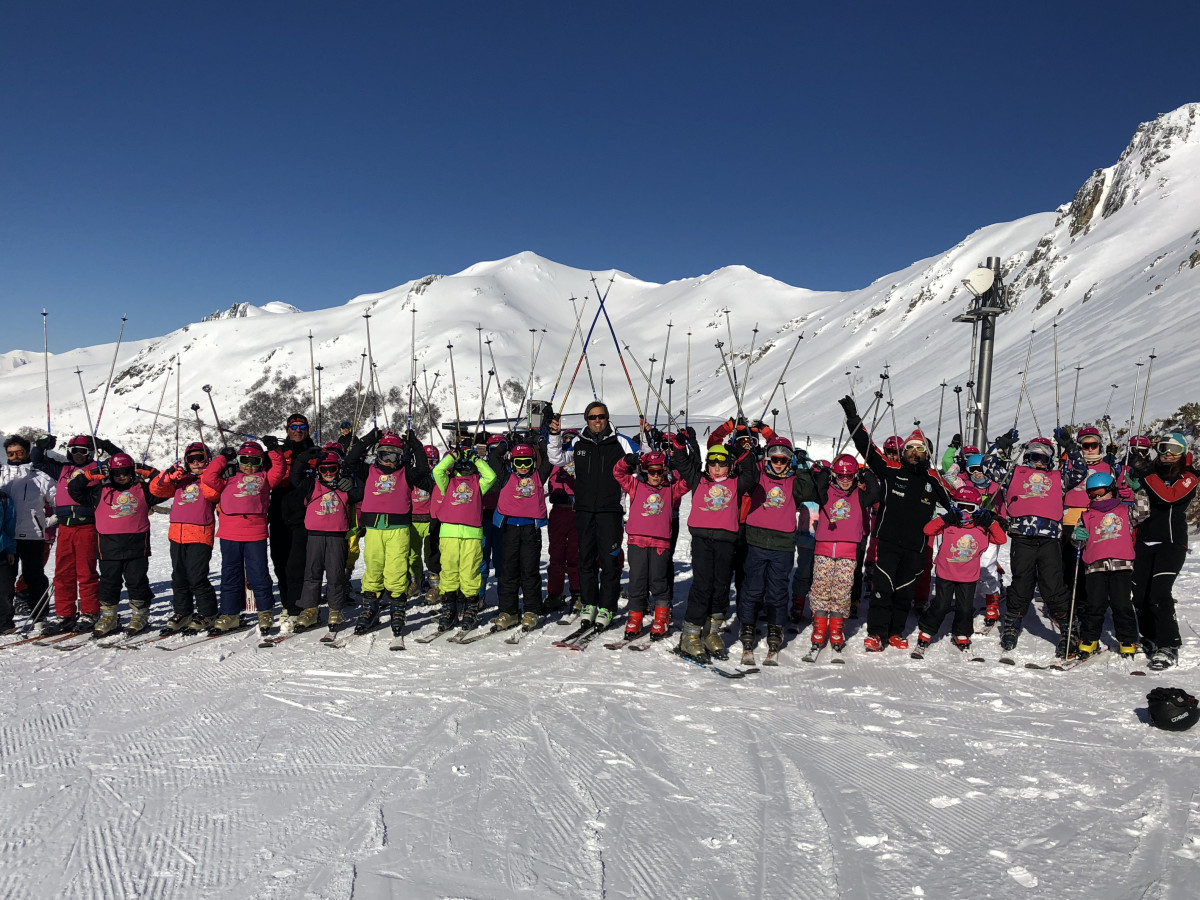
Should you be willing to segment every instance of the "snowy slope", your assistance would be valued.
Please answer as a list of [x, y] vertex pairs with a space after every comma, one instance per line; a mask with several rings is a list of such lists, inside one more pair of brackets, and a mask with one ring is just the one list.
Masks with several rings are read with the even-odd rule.
[[[943, 378], [952, 386], [968, 381], [970, 328], [950, 321], [967, 306], [961, 279], [990, 255], [1004, 259], [1006, 281], [1014, 287], [1015, 310], [1000, 320], [993, 391], [993, 431], [1008, 423], [1016, 404], [1031, 329], [1036, 329], [1029, 387], [1042, 431], [1054, 421], [1054, 332], [1058, 334], [1062, 418], [1069, 419], [1076, 365], [1081, 365], [1077, 421], [1097, 419], [1118, 383], [1110, 413], [1116, 423], [1129, 418], [1138, 363], [1157, 351], [1146, 418], [1161, 416], [1196, 398], [1190, 342], [1200, 284], [1200, 233], [1194, 211], [1200, 204], [1200, 104], [1189, 104], [1140, 127], [1120, 161], [1093, 174], [1074, 199], [1056, 210], [981, 229], [951, 249], [853, 292], [815, 292], [789, 286], [738, 265], [659, 286], [617, 271], [595, 272], [610, 313], [641, 403], [647, 390], [635, 366], [661, 356], [672, 323], [666, 372], [676, 380], [673, 405], [682, 409], [688, 339], [691, 330], [690, 412], [723, 418], [735, 407], [715, 342], [728, 340], [724, 309], [729, 307], [740, 384], [753, 337], [755, 358], [746, 395], [749, 415], [760, 415], [799, 333], [805, 334], [785, 387], [775, 401], [781, 424], [789, 411], [796, 436], [837, 434], [841, 418], [834, 401], [847, 390], [850, 371], [864, 406], [878, 386], [884, 363], [890, 364], [899, 431], [918, 419], [935, 432]], [[579, 350], [567, 351], [579, 310], [586, 330], [598, 305], [589, 273], [525, 253], [446, 276], [431, 276], [312, 313], [276, 302], [185, 327], [159, 339], [123, 344], [103, 429], [113, 436], [149, 433], [148, 416], [129, 407], [155, 408], [174, 359], [181, 361], [182, 407], [201, 402], [206, 423], [212, 420], [201, 386], [208, 383], [222, 418], [232, 418], [248, 391], [265, 375], [294, 374], [308, 384], [310, 329], [326, 398], [357, 382], [366, 341], [364, 313], [370, 311], [374, 354], [382, 386], [408, 388], [414, 307], [418, 366], [442, 373], [433, 394], [442, 411], [453, 410], [447, 343], [453, 344], [462, 417], [475, 417], [481, 397], [477, 338], [493, 338], [498, 378], [525, 383], [530, 370], [530, 328], [546, 329], [534, 380], [535, 396], [549, 398], [566, 359], [556, 403], [560, 408]], [[62, 434], [86, 427], [75, 368], [80, 367], [94, 418], [111, 361], [110, 345], [54, 354], [51, 369], [55, 430]], [[0, 368], [0, 431], [40, 423], [45, 417], [41, 365]], [[588, 353], [598, 388], [603, 361], [605, 393], [616, 413], [635, 411], [607, 325], [602, 317], [592, 335]], [[582, 369], [566, 408], [577, 413], [592, 392]], [[943, 436], [957, 429], [953, 394], [948, 388]], [[173, 453], [173, 431], [151, 449], [157, 459]], [[499, 418], [502, 406], [493, 386], [486, 413]], [[165, 404], [173, 413], [173, 380]]]

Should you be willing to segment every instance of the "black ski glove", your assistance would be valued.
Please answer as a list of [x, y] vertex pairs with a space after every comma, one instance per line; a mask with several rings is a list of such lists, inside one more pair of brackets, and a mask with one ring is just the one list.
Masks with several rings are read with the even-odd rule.
[[33, 443], [37, 448], [43, 451], [47, 451], [55, 447], [57, 440], [55, 436], [48, 434], [38, 439]]
[[963, 445], [963, 440], [961, 434], [956, 433], [952, 438], [950, 444], [951, 448], [960, 449]]
[[268, 451], [273, 451], [278, 449], [280, 445], [280, 440], [273, 435], [267, 435], [262, 438], [262, 443]]
[[994, 443], [997, 448], [1006, 453], [1011, 450], [1019, 436], [1018, 430], [1014, 428], [1008, 432], [996, 438]]
[[994, 520], [994, 515], [990, 510], [984, 509], [978, 509], [973, 515], [973, 523], [985, 529], [991, 525]]
[[838, 401], [844, 412], [847, 420], [857, 419], [858, 415], [855, 400], [849, 394]]
[[1068, 452], [1074, 449], [1076, 445], [1072, 431], [1069, 426], [1061, 426], [1055, 429], [1055, 437], [1061, 447]]
[[105, 439], [95, 439], [94, 442], [96, 448], [111, 456], [122, 452], [120, 448], [111, 442]]
[[236, 451], [231, 447], [227, 446], [221, 449], [220, 453], [227, 461], [233, 462], [237, 456]]
[[962, 523], [963, 516], [961, 510], [956, 508], [952, 508], [944, 514], [941, 517], [945, 524], [949, 526], [956, 526]]
[[344, 474], [338, 478], [335, 484], [336, 489], [340, 491], [347, 492], [351, 491], [354, 486], [354, 481], [352, 477]]
[[638, 456], [635, 452], [624, 455], [623, 459], [627, 467], [631, 471], [635, 471], [638, 466]]

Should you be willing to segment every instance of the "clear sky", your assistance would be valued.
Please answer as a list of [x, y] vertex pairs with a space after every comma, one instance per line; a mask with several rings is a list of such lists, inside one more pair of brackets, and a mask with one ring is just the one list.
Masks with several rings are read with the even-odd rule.
[[41, 349], [41, 307], [49, 307], [52, 351], [115, 339], [121, 313], [130, 313], [127, 338], [157, 336], [234, 302], [282, 300], [308, 310], [527, 249], [580, 268], [620, 268], [646, 280], [665, 281], [740, 263], [796, 286], [850, 290], [952, 246], [978, 227], [1052, 209], [1068, 200], [1094, 168], [1114, 163], [1139, 123], [1200, 97], [1195, 37], [1200, 31], [1200, 5], [1193, 0], [1153, 2], [866, 3], [464, 2], [23, 2], [0, 0], [0, 349]]

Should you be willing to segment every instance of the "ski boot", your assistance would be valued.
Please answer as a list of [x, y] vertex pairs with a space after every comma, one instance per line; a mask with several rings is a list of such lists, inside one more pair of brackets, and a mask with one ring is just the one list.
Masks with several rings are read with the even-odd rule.
[[1056, 648], [1055, 655], [1056, 659], [1067, 659], [1075, 657], [1078, 653], [1079, 645], [1079, 623], [1076, 621], [1069, 624], [1065, 622], [1057, 622], [1060, 629], [1060, 638]]
[[538, 613], [531, 611], [525, 611], [521, 618], [521, 626], [524, 631], [531, 631], [537, 628], [540, 623], [540, 617]]
[[543, 601], [543, 607], [544, 611], [549, 612], [555, 611], [561, 608], [565, 601], [565, 597], [562, 593], [546, 595]]
[[1003, 651], [1011, 651], [1016, 648], [1021, 631], [1020, 621], [1012, 616], [1005, 617], [1001, 626], [1000, 639], [1000, 645]]
[[115, 604], [111, 606], [102, 606], [100, 616], [96, 623], [93, 633], [94, 637], [101, 638], [113, 633], [120, 629], [121, 625], [118, 613], [118, 608]]
[[627, 620], [625, 630], [625, 638], [630, 641], [637, 636], [643, 628], [644, 612], [638, 611], [630, 611], [627, 616]]
[[812, 632], [810, 637], [811, 643], [814, 648], [825, 646], [829, 637], [828, 632], [828, 628], [830, 621], [829, 617], [814, 615]]
[[769, 654], [778, 654], [782, 649], [784, 642], [784, 632], [782, 626], [776, 625], [767, 625], [767, 643]]
[[1000, 618], [1000, 597], [996, 594], [989, 594], [985, 596], [985, 625], [989, 627], [994, 626]]
[[1121, 643], [1119, 646], [1119, 653], [1122, 658], [1131, 659], [1135, 657], [1138, 647], [1134, 641], [1129, 643]]
[[132, 636], [140, 634], [148, 629], [149, 623], [149, 607], [138, 608], [140, 607], [132, 607], [129, 623], [124, 632], [129, 636]]
[[598, 632], [606, 630], [611, 626], [613, 618], [613, 612], [605, 608], [599, 608], [594, 621], [594, 626]]
[[1155, 651], [1148, 665], [1148, 668], [1155, 671], [1162, 671], [1177, 665], [1178, 661], [1178, 648], [1159, 647]]
[[964, 653], [970, 650], [971, 646], [971, 637], [968, 635], [955, 635], [953, 638], [953, 645], [959, 650]]
[[1085, 642], [1081, 641], [1078, 645], [1078, 655], [1081, 660], [1085, 660], [1099, 651], [1099, 641], [1089, 641]]
[[882, 652], [883, 646], [883, 640], [877, 635], [868, 634], [864, 641], [864, 651], [872, 653]]
[[688, 657], [701, 662], [708, 662], [709, 656], [702, 641], [702, 626], [685, 622], [678, 650], [681, 654]]
[[846, 641], [843, 629], [844, 623], [844, 619], [831, 617], [829, 620], [829, 638], [831, 648], [836, 652], [842, 652], [845, 646]]
[[71, 616], [53, 620], [48, 620], [45, 624], [43, 631], [43, 635], [50, 636], [69, 633], [74, 633], [78, 620], [75, 616]]
[[332, 630], [343, 625], [345, 621], [343, 611], [339, 609], [329, 609], [327, 619], [327, 627]]
[[432, 573], [429, 576], [429, 589], [425, 595], [425, 601], [427, 605], [436, 605], [439, 601], [441, 596], [440, 587], [440, 575]]
[[[259, 638], [264, 638], [268, 636], [273, 626], [274, 621], [273, 611], [269, 610], [257, 611], [257, 629]], [[314, 617], [318, 610], [313, 609]]]
[[739, 630], [739, 641], [741, 642], [744, 652], [753, 652], [757, 644], [757, 630], [755, 625], [749, 624], [743, 624]]
[[295, 618], [286, 608], [282, 608], [279, 617], [279, 634], [289, 634], [294, 632]]
[[484, 598], [481, 594], [464, 602], [464, 606], [461, 617], [460, 626], [463, 630], [471, 630], [477, 627], [479, 615], [482, 611], [484, 607]]
[[294, 629], [295, 633], [301, 633], [317, 625], [319, 618], [319, 609], [316, 607], [303, 609], [294, 621]]
[[791, 621], [795, 626], [799, 627], [803, 619], [803, 614], [805, 601], [805, 597], [792, 597], [792, 602], [790, 616]]
[[160, 630], [160, 635], [164, 637], [182, 632], [192, 624], [194, 617], [190, 614], [183, 615], [179, 614], [173, 614], [167, 621]]
[[580, 620], [582, 624], [594, 624], [598, 613], [597, 607], [593, 605], [588, 605], [580, 607]]
[[208, 630], [209, 635], [217, 635], [224, 634], [239, 629], [242, 625], [240, 614], [226, 614], [217, 616], [212, 622]]
[[367, 633], [375, 627], [378, 623], [380, 613], [379, 608], [379, 596], [377, 592], [362, 592], [364, 602], [359, 613], [354, 633], [360, 635]]
[[501, 631], [509, 630], [516, 627], [520, 624], [521, 620], [516, 614], [507, 612], [502, 612], [498, 614], [491, 627], [491, 632], [495, 633]]
[[574, 589], [570, 591], [571, 601], [571, 612], [576, 615], [581, 614], [583, 607], [581, 596], [579, 591]]
[[728, 653], [721, 635], [721, 630], [725, 621], [724, 617], [710, 616], [706, 624], [707, 632], [704, 637], [703, 643], [706, 650], [712, 657], [722, 660], [728, 659]]
[[899, 635], [891, 635], [887, 641], [887, 645], [895, 649], [904, 650], [908, 649], [909, 645], [908, 641]]
[[[406, 623], [406, 611], [407, 604], [403, 598], [395, 598], [393, 597], [390, 604], [390, 625], [393, 636], [399, 636], [403, 633]], [[331, 610], [330, 617], [330, 624], [333, 625], [333, 617], [334, 613]]]
[[191, 618], [190, 623], [183, 628], [182, 634], [186, 636], [193, 636], [205, 633], [209, 631], [216, 619], [215, 615], [207, 617], [195, 614]]
[[77, 634], [87, 634], [93, 632], [97, 618], [95, 615], [84, 613], [77, 617], [73, 631]]
[[659, 640], [666, 635], [671, 623], [671, 609], [667, 606], [656, 606], [655, 608], [653, 621], [651, 627], [651, 641]]
[[932, 643], [934, 637], [922, 631], [918, 633], [917, 644], [917, 649], [922, 653], [928, 650]]
[[458, 621], [458, 600], [461, 595], [460, 592], [456, 591], [442, 594], [440, 609], [437, 619], [437, 629], [439, 633], [453, 629]]
[[410, 583], [407, 589], [406, 594], [407, 599], [416, 599], [422, 596], [423, 592], [421, 586], [420, 577], [410, 577]]

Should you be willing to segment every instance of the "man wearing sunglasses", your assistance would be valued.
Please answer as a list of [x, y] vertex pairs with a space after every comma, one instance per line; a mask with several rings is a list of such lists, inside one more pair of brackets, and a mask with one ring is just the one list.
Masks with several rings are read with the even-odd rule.
[[[606, 625], [617, 612], [621, 575], [619, 563], [623, 533], [622, 490], [613, 473], [616, 463], [634, 450], [633, 445], [611, 427], [607, 405], [596, 399], [585, 408], [586, 426], [569, 450], [563, 448], [561, 433], [561, 415], [552, 416], [548, 423], [549, 433], [547, 455], [550, 464], [565, 467], [574, 464], [575, 480], [575, 510], [578, 536], [580, 589], [584, 621], [597, 622], [600, 608], [605, 611]], [[600, 583], [597, 585], [597, 559], [600, 566]]]
[[904, 442], [897, 460], [890, 459], [872, 442], [857, 411], [854, 399], [848, 395], [839, 402], [846, 415], [846, 423], [859, 454], [882, 484], [883, 499], [876, 526], [877, 554], [874, 582], [867, 618], [868, 633], [863, 646], [869, 652], [880, 652], [885, 645], [900, 649], [908, 649], [903, 633], [916, 593], [916, 586], [926, 563], [926, 537], [923, 529], [933, 517], [938, 506], [948, 509], [952, 502], [945, 481], [930, 465], [928, 445], [922, 432], [916, 429]]
[[54, 481], [44, 472], [34, 467], [30, 457], [30, 441], [18, 435], [12, 435], [5, 442], [7, 465], [0, 469], [0, 489], [8, 494], [16, 510], [16, 554], [32, 598], [35, 628], [40, 634], [47, 611], [43, 600], [48, 589], [48, 582], [44, 570], [45, 559], [46, 507], [55, 503], [56, 489]]
[[51, 434], [35, 442], [31, 455], [34, 466], [56, 481], [55, 517], [58, 525], [53, 582], [54, 586], [54, 605], [57, 622], [48, 624], [47, 630], [59, 631], [73, 628], [78, 633], [88, 633], [93, 629], [100, 612], [98, 589], [99, 584], [97, 535], [93, 508], [73, 503], [66, 486], [78, 470], [96, 471], [98, 464], [94, 456], [97, 451], [113, 456], [125, 451], [109, 441], [84, 435], [75, 435], [67, 442], [65, 463], [49, 457], [48, 451], [56, 446], [56, 438]]
[[1138, 501], [1147, 515], [1137, 531], [1133, 576], [1133, 598], [1145, 651], [1151, 655], [1150, 668], [1160, 670], [1176, 665], [1181, 641], [1173, 594], [1173, 586], [1189, 549], [1187, 510], [1200, 487], [1200, 477], [1183, 433], [1173, 432], [1155, 443], [1155, 458], [1133, 459], [1130, 486], [1140, 491]]

